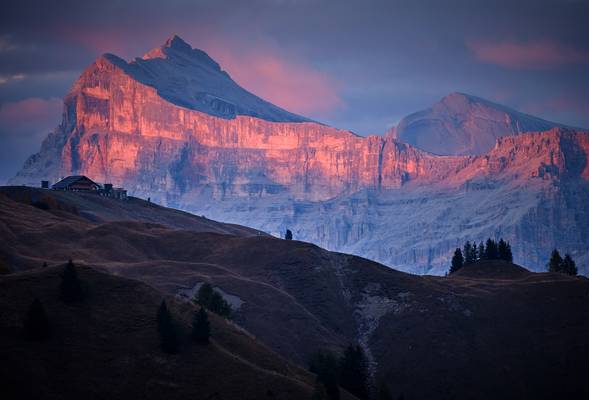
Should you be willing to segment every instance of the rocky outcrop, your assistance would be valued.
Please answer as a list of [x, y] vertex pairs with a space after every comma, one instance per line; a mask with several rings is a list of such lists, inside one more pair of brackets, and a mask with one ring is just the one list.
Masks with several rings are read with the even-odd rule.
[[[388, 136], [361, 137], [290, 114], [246, 92], [247, 96], [227, 82], [228, 76], [204, 53], [174, 39], [130, 63], [110, 54], [102, 56], [82, 74], [65, 99], [62, 124], [45, 140], [40, 151], [28, 160], [13, 182], [36, 184], [42, 179], [54, 180], [69, 174], [84, 174], [97, 181], [126, 187], [134, 196], [149, 197], [159, 203], [280, 234], [288, 227], [295, 232], [295, 238], [315, 242], [329, 249], [356, 253], [408, 271], [444, 273], [451, 250], [465, 240], [479, 240], [500, 234], [513, 242], [517, 262], [536, 269], [542, 268], [549, 251], [556, 246], [585, 261], [589, 221], [582, 205], [587, 199], [589, 134], [563, 128], [498, 138], [491, 152], [476, 156], [437, 156]], [[220, 104], [200, 101], [213, 95], [235, 106], [210, 110]]]

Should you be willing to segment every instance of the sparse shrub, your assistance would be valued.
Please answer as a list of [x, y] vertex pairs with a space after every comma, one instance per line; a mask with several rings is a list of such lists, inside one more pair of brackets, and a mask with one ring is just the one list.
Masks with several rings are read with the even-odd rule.
[[178, 352], [179, 348], [178, 335], [177, 337], [176, 327], [172, 318], [171, 314], [168, 309], [165, 300], [163, 300], [158, 310], [157, 317], [157, 323], [160, 336], [160, 341], [162, 350], [167, 353], [173, 354]]
[[197, 343], [204, 344], [208, 343], [211, 334], [210, 323], [208, 319], [208, 315], [204, 307], [201, 306], [199, 311], [195, 312], [193, 317], [192, 330], [192, 337], [193, 341]]
[[462, 252], [460, 248], [456, 248], [452, 259], [450, 270], [450, 274], [451, 274], [461, 269], [464, 265], [464, 260]]
[[50, 337], [50, 325], [43, 306], [39, 299], [35, 298], [28, 310], [23, 325], [25, 337], [30, 340], [38, 341], [42, 341]]
[[293, 239], [293, 235], [291, 230], [287, 228], [285, 236], [285, 240], [291, 240]]
[[72, 303], [82, 301], [84, 297], [82, 289], [81, 284], [78, 277], [75, 265], [73, 264], [72, 260], [69, 260], [61, 276], [61, 292], [62, 300], [67, 303]]

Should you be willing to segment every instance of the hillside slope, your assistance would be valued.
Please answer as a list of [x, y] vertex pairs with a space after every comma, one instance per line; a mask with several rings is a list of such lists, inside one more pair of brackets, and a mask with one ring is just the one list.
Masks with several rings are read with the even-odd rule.
[[[59, 284], [62, 266], [4, 276], [0, 278], [0, 340], [2, 391], [4, 399], [74, 399], [79, 398], [108, 399], [259, 399], [263, 398], [298, 399], [311, 397], [313, 377], [279, 357], [239, 329], [212, 315], [213, 342], [205, 346], [191, 343], [189, 337], [190, 323], [195, 307], [186, 302], [178, 301], [170, 297], [166, 299], [177, 324], [181, 338], [181, 351], [172, 356], [161, 351], [156, 323], [157, 310], [164, 295], [143, 283], [102, 273], [86, 267], [78, 267], [78, 274], [88, 296], [82, 304], [66, 305], [59, 298]], [[44, 342], [31, 342], [24, 339], [21, 331], [24, 315], [34, 298], [39, 298], [44, 306], [52, 329], [52, 337]]]
[[[547, 399], [566, 395], [570, 398], [583, 398], [589, 394], [584, 378], [589, 370], [589, 345], [586, 340], [589, 330], [589, 282], [586, 278], [527, 272], [519, 267], [496, 262], [471, 266], [450, 278], [408, 275], [361, 258], [327, 251], [308, 243], [282, 240], [267, 236], [241, 236], [194, 231], [135, 221], [92, 223], [62, 211], [42, 210], [0, 196], [1, 256], [16, 270], [38, 266], [45, 260], [52, 266], [71, 258], [115, 274], [142, 280], [167, 293], [184, 296], [193, 294], [199, 283], [208, 282], [222, 291], [235, 306], [234, 320], [274, 350], [300, 365], [305, 365], [310, 354], [325, 347], [337, 350], [350, 343], [359, 342], [369, 358], [375, 381], [385, 380], [396, 397], [402, 393], [406, 398], [503, 399], [533, 398]], [[162, 208], [152, 208], [150, 212], [159, 213]]]

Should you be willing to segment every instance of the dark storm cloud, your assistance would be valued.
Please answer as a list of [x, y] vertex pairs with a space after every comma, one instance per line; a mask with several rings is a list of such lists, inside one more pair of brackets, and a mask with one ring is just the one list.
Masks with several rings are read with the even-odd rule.
[[[31, 98], [54, 99], [64, 95], [77, 75], [101, 53], [112, 52], [126, 58], [134, 57], [161, 43], [172, 33], [177, 33], [193, 45], [207, 51], [245, 87], [279, 104], [341, 128], [350, 129], [362, 134], [383, 132], [406, 114], [426, 107], [449, 92], [458, 91], [474, 94], [547, 118], [578, 126], [589, 126], [589, 31], [586, 27], [589, 5], [587, 1], [528, 0], [512, 1], [274, 1], [129, 1], [105, 0], [98, 2], [24, 1], [4, 3], [0, 15], [0, 108]], [[4, 178], [18, 167], [1, 164]], [[6, 136], [6, 128], [0, 126], [0, 141]]]

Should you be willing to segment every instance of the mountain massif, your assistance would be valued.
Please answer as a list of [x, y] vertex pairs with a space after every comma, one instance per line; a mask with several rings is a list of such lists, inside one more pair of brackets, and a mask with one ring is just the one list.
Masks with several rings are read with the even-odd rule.
[[112, 55], [103, 55], [84, 71], [65, 99], [62, 123], [44, 140], [40, 152], [31, 156], [11, 183], [37, 185], [42, 178], [54, 181], [69, 174], [84, 174], [99, 182], [109, 182], [126, 188], [135, 195], [211, 218], [249, 226], [280, 236], [288, 227], [296, 237], [330, 249], [360, 255], [407, 272], [445, 274], [452, 250], [463, 242], [501, 236], [514, 243], [515, 261], [533, 270], [543, 270], [550, 251], [556, 247], [574, 256], [583, 274], [588, 272], [589, 215], [584, 205], [589, 199], [589, 134], [518, 113], [501, 106], [465, 94], [450, 95], [429, 111], [406, 117], [389, 135], [362, 137], [299, 117], [264, 101], [241, 88], [206, 53], [192, 48], [176, 36], [130, 63]]
[[[123, 201], [86, 193], [61, 192], [19, 187], [4, 187], [0, 191], [0, 257], [3, 267], [13, 273], [0, 277], [0, 332], [2, 357], [0, 371], [21, 399], [41, 393], [47, 398], [77, 398], [92, 387], [92, 394], [114, 398], [311, 398], [313, 376], [303, 371], [312, 353], [326, 348], [340, 353], [346, 345], [359, 342], [368, 358], [373, 388], [386, 381], [393, 398], [420, 399], [521, 399], [586, 398], [589, 394], [585, 378], [589, 368], [587, 278], [553, 273], [532, 273], [508, 262], [488, 261], [470, 265], [449, 277], [415, 276], [355, 256], [330, 252], [305, 242], [278, 239], [246, 228], [230, 226], [159, 206], [136, 198]], [[186, 332], [194, 306], [187, 300], [204, 281], [210, 283], [233, 304], [233, 323], [213, 317], [212, 344], [207, 348], [185, 342], [179, 355], [165, 355], [158, 349], [155, 310], [163, 297]], [[45, 343], [26, 343], [20, 331], [25, 310], [35, 297], [41, 298], [54, 329], [54, 336]], [[72, 257], [88, 295], [85, 303], [65, 306], [57, 294], [64, 261]]]

